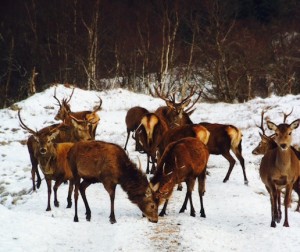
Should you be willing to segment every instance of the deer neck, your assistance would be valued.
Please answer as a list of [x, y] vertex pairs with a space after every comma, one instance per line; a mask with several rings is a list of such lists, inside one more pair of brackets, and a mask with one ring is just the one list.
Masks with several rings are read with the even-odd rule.
[[286, 150], [284, 150], [279, 147], [277, 147], [276, 156], [276, 166], [281, 168], [284, 169], [288, 167], [290, 167], [291, 163], [291, 149], [289, 148]]

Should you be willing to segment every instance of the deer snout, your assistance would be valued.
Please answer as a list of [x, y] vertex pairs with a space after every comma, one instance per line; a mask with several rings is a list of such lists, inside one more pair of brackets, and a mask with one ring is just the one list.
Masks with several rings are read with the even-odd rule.
[[40, 152], [42, 155], [46, 154], [47, 151], [46, 148], [40, 148]]

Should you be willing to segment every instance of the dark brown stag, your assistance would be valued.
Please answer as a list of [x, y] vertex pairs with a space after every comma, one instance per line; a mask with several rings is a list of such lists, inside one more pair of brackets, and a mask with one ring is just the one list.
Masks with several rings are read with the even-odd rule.
[[212, 123], [203, 122], [198, 125], [204, 126], [210, 133], [209, 139], [207, 143], [207, 146], [211, 155], [221, 155], [229, 161], [229, 168], [227, 173], [223, 181], [225, 183], [229, 178], [236, 161], [231, 155], [230, 150], [233, 152], [239, 161], [242, 167], [244, 180], [244, 184], [248, 185], [248, 180], [246, 175], [244, 159], [242, 155], [242, 132], [236, 127], [232, 125]]
[[69, 103], [72, 97], [74, 92], [74, 88], [72, 89], [72, 93], [68, 99], [64, 98], [60, 103], [59, 99], [56, 96], [56, 88], [55, 88], [53, 97], [57, 100], [59, 107], [59, 109], [55, 117], [55, 120], [61, 120], [67, 125], [71, 125], [71, 117], [75, 118], [79, 121], [87, 121], [91, 124], [89, 125], [90, 129], [90, 134], [92, 137], [92, 139], [95, 139], [96, 131], [100, 118], [97, 113], [97, 112], [101, 110], [102, 103], [102, 99], [99, 97], [100, 101], [99, 105], [92, 111], [84, 111], [72, 112]]
[[[257, 126], [261, 129], [262, 133], [259, 133], [261, 140], [259, 144], [253, 149], [252, 154], [255, 155], [262, 155], [266, 154], [268, 150], [274, 149], [278, 146], [274, 139], [275, 134], [268, 136], [266, 135], [265, 130], [263, 124], [264, 118], [264, 114], [267, 110], [263, 110], [261, 114], [261, 126]], [[297, 193], [298, 197], [298, 202], [295, 211], [300, 211], [300, 176], [293, 185], [293, 190]], [[299, 161], [300, 163], [300, 153], [294, 146], [290, 146], [292, 150], [293, 150]], [[288, 117], [291, 113], [287, 114], [284, 114], [284, 122], [286, 121], [287, 115]], [[281, 206], [281, 204], [279, 201], [278, 205]], [[281, 212], [280, 208], [279, 208], [278, 212]], [[281, 197], [279, 197], [278, 200], [281, 200]]]
[[121, 147], [115, 144], [100, 141], [76, 142], [69, 152], [68, 159], [74, 175], [75, 189], [74, 195], [75, 203], [75, 212], [74, 221], [78, 222], [77, 206], [78, 200], [78, 191], [79, 189], [84, 202], [86, 210], [86, 219], [89, 221], [91, 217], [91, 211], [85, 193], [86, 189], [90, 184], [99, 182], [103, 184], [110, 197], [111, 203], [110, 221], [112, 224], [116, 222], [114, 208], [115, 191], [117, 184], [120, 184], [121, 186], [128, 195], [130, 201], [137, 205], [146, 217], [152, 222], [158, 222], [158, 208], [157, 203], [154, 198], [152, 189], [149, 187], [149, 183], [146, 176], [129, 158]]
[[174, 186], [179, 183], [185, 182], [187, 186], [187, 191], [184, 202], [179, 212], [185, 212], [188, 200], [190, 201], [190, 215], [195, 217], [195, 211], [192, 200], [192, 193], [196, 178], [198, 179], [198, 191], [200, 199], [201, 209], [200, 211], [201, 217], [206, 217], [203, 202], [203, 197], [205, 190], [206, 168], [209, 156], [209, 152], [205, 144], [204, 144], [196, 138], [188, 137], [175, 142], [170, 143], [167, 147], [163, 155], [158, 164], [156, 173], [151, 180], [150, 185], [154, 188], [156, 196], [160, 202], [165, 201], [165, 203], [159, 215], [163, 217], [166, 213], [166, 209], [168, 201], [172, 193]]
[[[68, 203], [67, 207], [69, 208], [72, 205], [71, 196], [73, 188], [73, 178], [72, 173], [69, 166], [67, 162], [67, 154], [73, 143], [58, 143], [59, 140], [65, 139], [66, 135], [70, 134], [69, 126], [65, 126], [64, 124], [60, 124], [55, 126], [53, 125], [40, 131], [35, 131], [26, 126], [22, 120], [20, 116], [20, 112], [19, 110], [18, 115], [20, 121], [21, 127], [27, 131], [32, 134], [28, 141], [28, 148], [30, 151], [30, 158], [34, 161], [33, 164], [36, 164], [35, 169], [37, 169], [37, 164], [39, 164], [42, 171], [45, 177], [47, 183], [48, 193], [48, 198], [46, 211], [50, 211], [51, 209], [50, 201], [51, 197], [51, 183], [53, 179], [56, 182], [53, 188], [54, 192], [54, 204], [57, 208], [59, 204], [57, 197], [57, 191], [62, 182], [69, 180], [69, 189], [67, 201]], [[85, 128], [87, 129], [79, 131], [81, 135], [81, 139], [85, 140], [89, 140], [90, 138], [88, 127]]]
[[267, 121], [267, 127], [275, 132], [274, 140], [278, 147], [268, 150], [262, 159], [260, 166], [260, 176], [270, 195], [271, 205], [271, 227], [276, 227], [276, 221], [278, 224], [281, 220], [280, 200], [281, 194], [281, 190], [285, 188], [285, 197], [284, 201], [285, 211], [285, 217], [283, 226], [287, 227], [289, 226], [288, 217], [288, 206], [290, 202], [292, 189], [293, 185], [299, 177], [299, 161], [295, 153], [291, 148], [292, 136], [291, 134], [294, 129], [298, 128], [299, 124], [299, 118], [290, 124], [283, 123], [278, 125], [270, 121]]
[[[129, 109], [126, 115], [125, 120], [127, 131], [127, 137], [126, 142], [124, 148], [124, 150], [126, 150], [127, 144], [130, 136], [130, 132], [135, 132], [136, 130], [139, 126], [141, 122], [142, 117], [149, 112], [147, 109], [139, 106], [136, 106]], [[140, 151], [141, 149], [139, 146], [138, 141], [136, 141], [136, 151]]]
[[[51, 135], [52, 130], [57, 128], [60, 132], [51, 140], [55, 143], [70, 142], [75, 142], [83, 140], [90, 140], [91, 136], [89, 130], [89, 122], [85, 121], [82, 122], [77, 120], [76, 118], [72, 118], [70, 126], [63, 124], [56, 124], [45, 127], [38, 131], [30, 131], [28, 127], [21, 121], [20, 114], [19, 110], [18, 114], [21, 125], [21, 127], [28, 131], [28, 132], [32, 134], [27, 141], [27, 146], [30, 157], [31, 165], [32, 163], [31, 176], [32, 174], [33, 191], [40, 187], [41, 182], [41, 178], [38, 169], [38, 158], [40, 154], [39, 151], [39, 143], [38, 139], [47, 139], [49, 135]], [[35, 176], [37, 176], [37, 183], [35, 186]]]

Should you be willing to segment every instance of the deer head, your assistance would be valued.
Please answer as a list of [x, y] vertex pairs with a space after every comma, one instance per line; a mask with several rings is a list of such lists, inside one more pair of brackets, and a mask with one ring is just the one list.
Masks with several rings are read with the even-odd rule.
[[56, 89], [55, 87], [54, 94], [54, 99], [56, 99], [58, 103], [59, 107], [59, 109], [54, 119], [57, 120], [61, 120], [63, 121], [71, 111], [69, 103], [73, 95], [75, 88], [72, 89], [72, 92], [68, 99], [62, 99], [61, 103], [58, 98], [56, 96]]

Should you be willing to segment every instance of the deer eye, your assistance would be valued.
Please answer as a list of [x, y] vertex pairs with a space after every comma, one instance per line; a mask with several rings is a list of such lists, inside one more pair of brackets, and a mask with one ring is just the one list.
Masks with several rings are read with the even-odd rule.
[[289, 134], [290, 136], [292, 132], [289, 132]]

